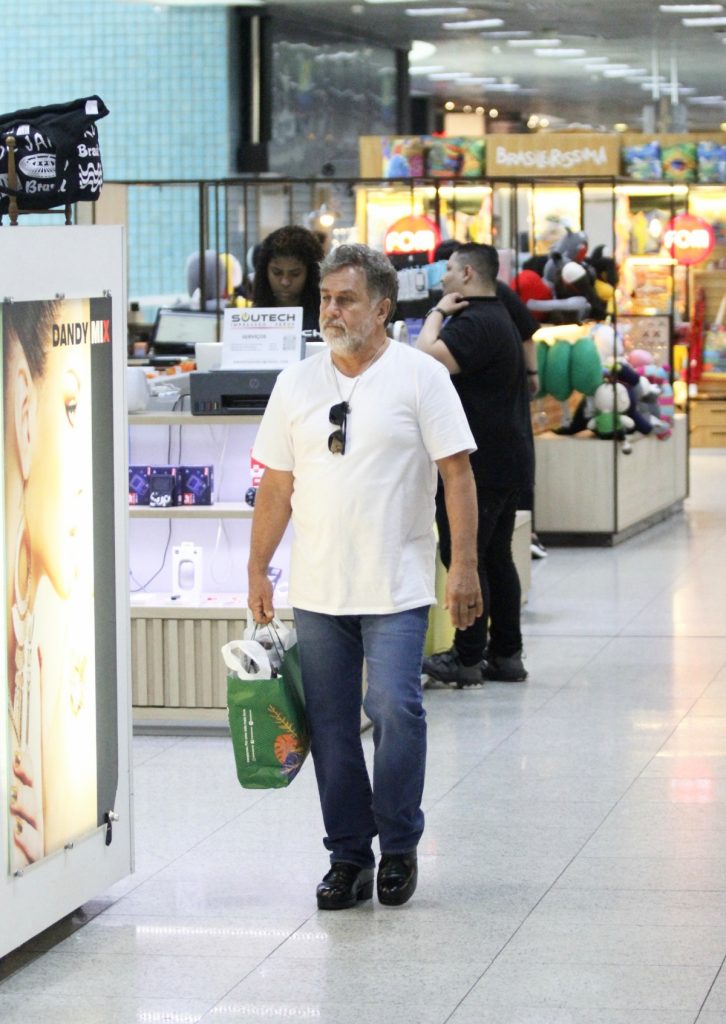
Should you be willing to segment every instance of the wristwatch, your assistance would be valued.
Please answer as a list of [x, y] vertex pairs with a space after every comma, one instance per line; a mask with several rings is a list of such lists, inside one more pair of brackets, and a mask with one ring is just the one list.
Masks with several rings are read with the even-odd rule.
[[449, 314], [447, 314], [437, 306], [433, 306], [425, 314], [424, 320], [431, 314], [435, 312], [439, 313], [444, 318]]

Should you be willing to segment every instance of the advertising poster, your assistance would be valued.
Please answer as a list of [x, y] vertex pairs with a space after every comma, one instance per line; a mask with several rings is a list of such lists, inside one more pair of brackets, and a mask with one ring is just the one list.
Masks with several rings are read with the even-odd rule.
[[116, 584], [112, 558], [114, 527], [111, 396], [112, 307], [109, 297], [2, 302], [3, 481], [5, 641], [7, 662], [6, 745], [8, 873], [18, 874], [98, 828], [115, 803], [118, 780], [116, 608]]

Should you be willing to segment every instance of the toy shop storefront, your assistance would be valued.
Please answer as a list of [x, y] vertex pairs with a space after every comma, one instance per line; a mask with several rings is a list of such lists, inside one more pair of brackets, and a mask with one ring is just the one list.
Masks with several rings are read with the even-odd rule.
[[[500, 251], [501, 277], [516, 289], [543, 323], [537, 335], [541, 391], [532, 405], [537, 448], [536, 527], [551, 542], [615, 543], [676, 511], [687, 494], [689, 415], [694, 419], [690, 444], [726, 444], [726, 144], [717, 136], [580, 135], [488, 136], [484, 139], [361, 139], [362, 176], [410, 174], [357, 190], [359, 238], [387, 250], [415, 281], [430, 260], [439, 239], [492, 242]], [[415, 332], [417, 307], [414, 289], [400, 306]]]

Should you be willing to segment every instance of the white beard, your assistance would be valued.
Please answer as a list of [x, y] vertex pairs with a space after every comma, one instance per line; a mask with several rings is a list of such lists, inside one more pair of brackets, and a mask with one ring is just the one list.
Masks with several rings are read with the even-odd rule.
[[321, 327], [321, 335], [334, 353], [342, 355], [348, 355], [353, 354], [363, 348], [366, 340], [362, 333], [351, 334], [343, 323], [335, 325], [334, 330], [329, 327]]

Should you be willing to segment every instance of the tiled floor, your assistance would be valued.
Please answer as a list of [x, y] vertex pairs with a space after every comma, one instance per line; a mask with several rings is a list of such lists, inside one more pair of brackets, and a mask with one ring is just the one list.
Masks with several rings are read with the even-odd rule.
[[11, 1024], [129, 1024], [139, 1022], [227, 1024], [248, 1020], [312, 1020], [327, 1024], [720, 1024], [726, 1020], [726, 693], [726, 453], [701, 451], [692, 456], [692, 494], [684, 513], [614, 549], [559, 549], [537, 564], [524, 623], [530, 682], [464, 691], [427, 690], [430, 744], [419, 891], [407, 907], [387, 910], [372, 902], [341, 913], [317, 913], [313, 888], [326, 868], [311, 765], [287, 792], [243, 792], [236, 785], [228, 741], [208, 738], [146, 738], [135, 741], [138, 873], [106, 895], [106, 910], [0, 985], [0, 1021]]

